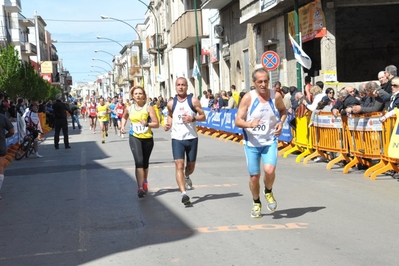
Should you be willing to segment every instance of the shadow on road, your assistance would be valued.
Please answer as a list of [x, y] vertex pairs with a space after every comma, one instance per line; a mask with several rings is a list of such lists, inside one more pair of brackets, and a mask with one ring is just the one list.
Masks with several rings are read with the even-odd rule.
[[[71, 149], [54, 149], [52, 141], [45, 141], [40, 148], [44, 158], [30, 158], [13, 163], [6, 170], [6, 179], [1, 191], [3, 199], [0, 203], [0, 230], [1, 234], [0, 249], [0, 265], [79, 265], [109, 256], [142, 247], [182, 240], [195, 234], [179, 217], [156, 198], [157, 194], [141, 199], [137, 198], [137, 185], [132, 170], [128, 172], [119, 167], [117, 158], [108, 160], [108, 164], [112, 164], [115, 169], [106, 168], [101, 160], [110, 158], [104, 149], [114, 149], [113, 154], [122, 147], [111, 148], [114, 144], [106, 147], [97, 141], [73, 143]], [[130, 151], [123, 147], [123, 156], [132, 161]], [[182, 231], [186, 234], [171, 234], [167, 232]], [[132, 265], [136, 263], [132, 257]]]
[[272, 216], [273, 219], [294, 218], [299, 217], [304, 215], [307, 213], [316, 212], [320, 210], [327, 208], [325, 207], [308, 207], [306, 208], [296, 208], [283, 210], [279, 210], [269, 214], [265, 214], [262, 216]]

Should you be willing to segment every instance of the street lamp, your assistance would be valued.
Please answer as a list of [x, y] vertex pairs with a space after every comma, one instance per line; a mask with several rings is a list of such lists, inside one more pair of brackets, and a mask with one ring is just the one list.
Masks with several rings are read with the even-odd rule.
[[104, 73], [99, 71], [90, 70], [90, 72], [97, 73], [101, 74], [99, 75], [104, 75]]
[[91, 67], [96, 67], [102, 69], [108, 73], [110, 72], [110, 71], [104, 68], [99, 66], [95, 66], [91, 65]]
[[[144, 74], [142, 65], [143, 55], [142, 44], [142, 40], [140, 35], [136, 29], [130, 24], [122, 20], [115, 18], [103, 15], [101, 15], [101, 18], [104, 19], [109, 19], [121, 22], [127, 25], [135, 31], [138, 37], [140, 42], [139, 51], [139, 56], [140, 64], [142, 75], [142, 79], [144, 80]], [[144, 82], [143, 83], [143, 88], [144, 86]]]
[[113, 69], [113, 66], [107, 62], [103, 60], [95, 58], [92, 58], [92, 60], [102, 61], [103, 62], [110, 66], [111, 69]]
[[[161, 74], [161, 70], [160, 55], [159, 41], [158, 34], [158, 22], [157, 17], [153, 10], [153, 8], [149, 5], [145, 4], [142, 0], [137, 0], [141, 3], [146, 6], [148, 10], [150, 10], [153, 15], [154, 18], [156, 23], [156, 42], [157, 50], [158, 64], [158, 68], [159, 74]], [[160, 86], [160, 91], [161, 89], [161, 84]]]
[[112, 56], [113, 58], [114, 56], [114, 55], [108, 52], [101, 50], [96, 50], [93, 52], [97, 52], [95, 53], [100, 52], [106, 53]]
[[123, 48], [124, 46], [120, 43], [112, 39], [100, 36], [96, 36], [98, 40], [99, 39], [104, 39], [109, 40], [118, 44]]
[[[114, 80], [114, 75], [113, 71], [110, 71], [102, 67], [98, 66], [93, 66], [93, 65], [90, 67], [96, 67], [102, 69], [107, 72], [108, 76], [109, 75], [111, 74], [110, 83], [110, 87], [111, 89], [111, 84], [113, 84]], [[115, 87], [112, 89], [115, 90]]]
[[[128, 62], [129, 60], [128, 55], [127, 57], [127, 61], [126, 59], [127, 64], [127, 68], [126, 66], [127, 71], [127, 75], [128, 87], [128, 91], [129, 89], [130, 82], [129, 75], [129, 66]], [[104, 39], [109, 40], [118, 44], [123, 48], [124, 46], [120, 43], [112, 39], [103, 37], [101, 36], [97, 36], [97, 39]], [[125, 54], [127, 55], [127, 53]]]

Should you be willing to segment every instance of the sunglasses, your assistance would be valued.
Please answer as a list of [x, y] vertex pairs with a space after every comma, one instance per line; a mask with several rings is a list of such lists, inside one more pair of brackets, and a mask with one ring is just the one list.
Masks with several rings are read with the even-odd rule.
[[391, 86], [395, 88], [399, 87], [399, 85], [397, 84], [392, 84]]

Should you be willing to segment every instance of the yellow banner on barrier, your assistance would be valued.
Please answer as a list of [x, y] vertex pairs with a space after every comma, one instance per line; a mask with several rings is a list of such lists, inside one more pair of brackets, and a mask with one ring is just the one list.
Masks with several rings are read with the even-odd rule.
[[[391, 137], [389, 144], [388, 151], [388, 157], [399, 159], [399, 119], [396, 119], [396, 121]], [[399, 116], [399, 112], [397, 108], [395, 108], [396, 117], [398, 118]]]

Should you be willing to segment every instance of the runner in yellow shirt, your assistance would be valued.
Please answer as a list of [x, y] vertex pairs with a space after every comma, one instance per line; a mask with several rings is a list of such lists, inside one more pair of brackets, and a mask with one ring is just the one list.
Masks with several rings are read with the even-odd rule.
[[109, 119], [109, 115], [111, 112], [111, 111], [108, 106], [105, 102], [103, 97], [102, 96], [99, 100], [99, 104], [97, 106], [97, 115], [100, 126], [101, 135], [102, 139], [102, 143], [105, 143], [105, 138], [104, 136], [108, 137], [108, 132]]

